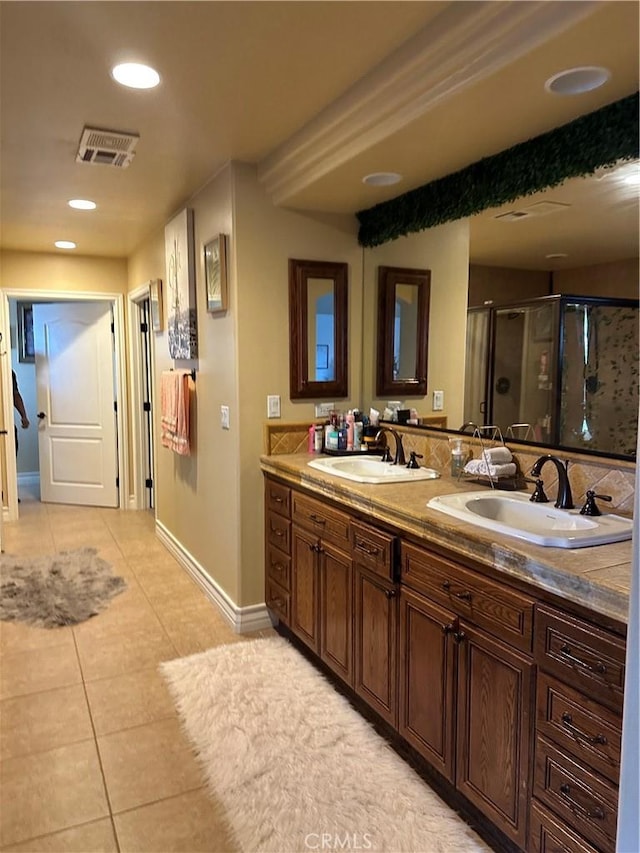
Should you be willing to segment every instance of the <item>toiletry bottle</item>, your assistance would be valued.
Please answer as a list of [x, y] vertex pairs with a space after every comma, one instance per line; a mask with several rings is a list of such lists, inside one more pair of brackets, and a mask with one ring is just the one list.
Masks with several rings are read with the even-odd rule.
[[355, 451], [361, 451], [363, 443], [363, 423], [359, 420], [355, 420], [354, 425], [353, 445]]
[[324, 429], [322, 425], [315, 425], [314, 444], [314, 449], [316, 453], [322, 453], [323, 447]]
[[346, 416], [346, 425], [347, 433], [346, 450], [354, 450], [354, 416], [352, 412], [349, 412]]
[[313, 424], [309, 427], [308, 434], [308, 452], [311, 453], [315, 452], [315, 427]]

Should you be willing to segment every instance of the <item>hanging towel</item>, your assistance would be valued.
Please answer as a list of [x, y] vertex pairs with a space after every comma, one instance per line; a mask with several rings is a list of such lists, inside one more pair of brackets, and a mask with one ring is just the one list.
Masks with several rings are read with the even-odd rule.
[[161, 379], [161, 437], [162, 445], [181, 455], [190, 455], [189, 432], [189, 373], [181, 371], [163, 371]]
[[505, 446], [497, 446], [499, 447], [489, 448], [484, 450], [482, 455], [484, 460], [488, 465], [492, 465], [508, 463], [512, 461], [512, 452]]

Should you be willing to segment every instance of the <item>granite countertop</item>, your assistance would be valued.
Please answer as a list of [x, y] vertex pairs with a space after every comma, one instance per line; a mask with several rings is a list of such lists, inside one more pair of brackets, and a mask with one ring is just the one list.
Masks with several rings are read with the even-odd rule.
[[306, 489], [406, 531], [459, 555], [491, 567], [507, 576], [513, 577], [623, 623], [627, 623], [631, 576], [632, 542], [628, 541], [579, 549], [569, 549], [539, 546], [510, 536], [490, 531], [451, 517], [427, 506], [427, 502], [436, 495], [478, 490], [478, 484], [461, 483], [445, 475], [439, 479], [385, 485], [361, 484], [324, 473], [309, 467], [307, 463], [317, 457], [312, 453], [261, 456], [261, 470]]

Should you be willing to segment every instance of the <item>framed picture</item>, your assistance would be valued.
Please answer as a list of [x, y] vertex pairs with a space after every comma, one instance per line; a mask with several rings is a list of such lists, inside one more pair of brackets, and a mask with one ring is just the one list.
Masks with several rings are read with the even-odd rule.
[[33, 326], [33, 308], [31, 303], [21, 302], [17, 302], [17, 326], [18, 348], [18, 358], [19, 362], [35, 362], [35, 357]]
[[172, 359], [192, 359], [197, 357], [197, 331], [193, 211], [185, 208], [165, 226], [166, 295], [167, 301], [167, 327], [169, 352]]
[[160, 332], [163, 328], [162, 282], [161, 279], [150, 280], [149, 286], [150, 300], [150, 313], [151, 327], [154, 332]]
[[226, 245], [226, 235], [220, 234], [204, 245], [204, 257], [207, 305], [207, 311], [211, 313], [219, 313], [227, 310], [227, 268]]

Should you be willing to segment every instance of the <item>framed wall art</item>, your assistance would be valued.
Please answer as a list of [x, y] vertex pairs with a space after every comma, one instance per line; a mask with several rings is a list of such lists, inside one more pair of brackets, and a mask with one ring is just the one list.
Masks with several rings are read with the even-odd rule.
[[192, 359], [197, 357], [197, 331], [193, 211], [185, 208], [165, 226], [166, 294], [167, 303], [166, 308], [168, 342], [170, 357], [176, 359]]
[[33, 308], [31, 303], [21, 302], [17, 302], [17, 327], [18, 361], [24, 363], [35, 362], [34, 336], [33, 331]]
[[204, 245], [204, 258], [207, 306], [207, 311], [211, 313], [219, 313], [227, 310], [227, 266], [226, 235], [220, 234]]
[[151, 327], [154, 332], [160, 332], [163, 328], [163, 315], [162, 292], [162, 279], [150, 280], [149, 286], [150, 302], [150, 315]]

